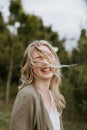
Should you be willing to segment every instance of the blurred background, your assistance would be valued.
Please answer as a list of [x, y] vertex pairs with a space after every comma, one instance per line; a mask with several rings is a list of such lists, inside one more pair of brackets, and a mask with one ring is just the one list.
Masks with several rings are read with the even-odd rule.
[[42, 0], [3, 0], [0, 4], [0, 130], [9, 130], [9, 125], [11, 114], [12, 108], [18, 89], [19, 82], [20, 76], [20, 66], [22, 59], [24, 51], [28, 44], [35, 40], [39, 40], [43, 39], [48, 41], [56, 48], [58, 56], [59, 56], [61, 64], [78, 64], [69, 68], [62, 68], [62, 75], [63, 73], [61, 88], [62, 93], [65, 97], [66, 103], [66, 107], [63, 113], [63, 118], [64, 130], [87, 130], [87, 0], [49, 0], [50, 1]]

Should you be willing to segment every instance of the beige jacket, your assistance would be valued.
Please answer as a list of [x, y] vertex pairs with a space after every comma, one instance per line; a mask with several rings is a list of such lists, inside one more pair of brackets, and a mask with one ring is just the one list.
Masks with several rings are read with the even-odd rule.
[[[43, 103], [43, 101], [39, 93], [36, 88], [35, 88], [33, 84], [28, 86], [27, 86], [20, 90], [17, 95], [16, 99], [14, 103], [12, 113], [10, 122], [10, 126], [9, 130], [53, 130], [53, 127], [51, 122], [47, 111]], [[60, 120], [61, 124], [60, 124], [61, 126], [61, 130], [63, 130], [62, 121], [60, 117], [61, 122]]]

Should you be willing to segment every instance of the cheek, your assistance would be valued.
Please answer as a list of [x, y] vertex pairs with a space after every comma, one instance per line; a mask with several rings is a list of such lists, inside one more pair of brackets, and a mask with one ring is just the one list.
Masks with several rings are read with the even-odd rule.
[[54, 68], [52, 68], [51, 71], [54, 75], [56, 71], [56, 69]]
[[33, 67], [33, 72], [34, 74], [38, 74], [39, 70], [39, 68], [35, 67], [34, 69]]
[[36, 73], [36, 69], [34, 67], [33, 70], [32, 70], [34, 74]]
[[55, 57], [52, 57], [51, 59], [51, 63], [55, 65], [56, 64], [56, 60]]

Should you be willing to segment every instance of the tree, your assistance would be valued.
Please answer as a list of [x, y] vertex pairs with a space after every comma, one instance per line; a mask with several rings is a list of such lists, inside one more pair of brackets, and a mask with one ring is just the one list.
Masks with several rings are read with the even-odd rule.
[[86, 63], [87, 59], [87, 38], [86, 31], [87, 30], [83, 29], [82, 28], [80, 37], [78, 41], [78, 45], [77, 48], [72, 51], [71, 63], [79, 63], [74, 69], [69, 72], [69, 82], [73, 84], [74, 89], [73, 91], [73, 95], [75, 103], [75, 107], [77, 111], [77, 112], [80, 116], [81, 118], [86, 119], [87, 119], [86, 116], [87, 118], [86, 114], [87, 116], [87, 93], [86, 95], [87, 89], [87, 78], [86, 80], [87, 76], [87, 61]]
[[[10, 88], [12, 76], [13, 68], [13, 62], [14, 52], [13, 45], [14, 47], [16, 37], [12, 34], [10, 34], [10, 44], [9, 48], [10, 52], [9, 65], [7, 78], [6, 89], [6, 97], [5, 101], [7, 105], [8, 105], [10, 97]], [[10, 12], [9, 23], [8, 21], [7, 25], [11, 25], [15, 24], [15, 22], [18, 16], [18, 11], [20, 10], [20, 6], [19, 1], [17, 2], [13, 1], [12, 0], [9, 8]]]
[[87, 40], [86, 31], [87, 30], [83, 29], [81, 31], [80, 39], [78, 41], [78, 45], [76, 49], [73, 49], [72, 54], [72, 62], [76, 62], [80, 64], [85, 63], [87, 62], [87, 50], [86, 52], [87, 48]]

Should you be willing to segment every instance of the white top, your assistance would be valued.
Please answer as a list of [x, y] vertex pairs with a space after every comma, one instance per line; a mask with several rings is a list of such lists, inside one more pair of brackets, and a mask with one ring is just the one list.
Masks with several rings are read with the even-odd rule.
[[50, 90], [51, 102], [52, 105], [50, 106], [52, 106], [51, 111], [49, 114], [49, 116], [51, 120], [54, 130], [60, 130], [60, 119], [59, 118], [60, 114], [57, 110], [54, 100], [53, 96], [51, 91]]

